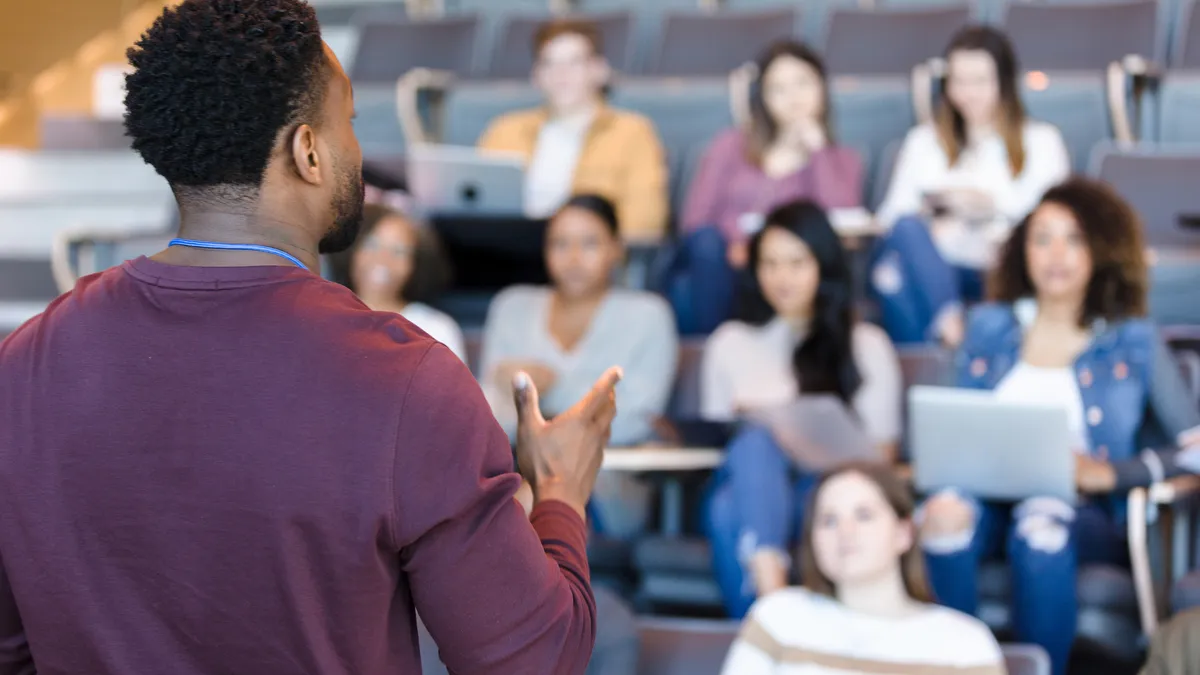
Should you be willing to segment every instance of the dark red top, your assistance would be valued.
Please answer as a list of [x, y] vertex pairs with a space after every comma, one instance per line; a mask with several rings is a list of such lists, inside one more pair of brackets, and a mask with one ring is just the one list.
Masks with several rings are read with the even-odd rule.
[[528, 521], [512, 497], [518, 486], [508, 443], [466, 367], [451, 353], [397, 315], [369, 312], [350, 292], [301, 269], [286, 267], [207, 268], [170, 266], [143, 258], [80, 281], [76, 288], [0, 344], [0, 673], [80, 674], [419, 674], [414, 608], [420, 612], [452, 673], [582, 674], [594, 641], [594, 601], [589, 587], [584, 523], [563, 503], [543, 503]]

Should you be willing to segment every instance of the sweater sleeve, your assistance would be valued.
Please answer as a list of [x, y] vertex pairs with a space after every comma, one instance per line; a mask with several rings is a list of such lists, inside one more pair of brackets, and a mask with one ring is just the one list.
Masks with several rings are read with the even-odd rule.
[[863, 382], [854, 397], [854, 406], [862, 421], [869, 437], [875, 444], [894, 443], [900, 439], [902, 423], [902, 399], [903, 381], [898, 355], [890, 340], [882, 330], [871, 324], [860, 324], [855, 327], [853, 338], [854, 356]]
[[897, 219], [918, 213], [922, 208], [921, 180], [930, 170], [930, 162], [939, 157], [944, 157], [944, 153], [929, 132], [924, 127], [917, 127], [908, 133], [900, 150], [886, 195], [876, 214], [877, 220], [883, 228], [891, 228]]
[[728, 323], [719, 327], [708, 339], [703, 351], [700, 370], [700, 412], [702, 419], [721, 422], [732, 421], [736, 415], [733, 386], [728, 376], [726, 361], [731, 358], [730, 344], [732, 325]]
[[1188, 472], [1187, 468], [1179, 464], [1179, 444], [1186, 442], [1187, 437], [1200, 430], [1200, 414], [1194, 402], [1194, 396], [1188, 390], [1169, 348], [1162, 340], [1158, 339], [1155, 344], [1150, 373], [1149, 400], [1149, 410], [1175, 444], [1167, 448], [1144, 450], [1138, 457], [1116, 463], [1114, 469], [1117, 475], [1116, 491], [1120, 493], [1161, 480]]
[[[731, 159], [737, 150], [737, 131], [731, 130], [716, 137], [705, 151], [697, 172], [687, 190], [687, 195], [680, 221], [681, 227], [685, 232], [691, 232], [706, 226], [723, 227], [720, 221], [721, 207], [727, 193], [722, 187], [723, 176], [729, 171]], [[735, 240], [738, 233], [721, 231], [727, 241]]]
[[653, 125], [648, 120], [638, 119], [630, 124], [634, 124], [630, 145], [626, 148], [625, 159], [627, 169], [617, 201], [622, 236], [628, 240], [658, 242], [663, 236], [667, 225], [668, 205], [668, 183], [665, 153]]
[[513, 472], [510, 447], [468, 371], [448, 350], [435, 344], [415, 373], [402, 407], [397, 432], [397, 454], [393, 476], [395, 507], [393, 534], [416, 609], [438, 645], [449, 670], [460, 675], [495, 673], [584, 673], [595, 641], [595, 601], [590, 587], [584, 523], [572, 509], [561, 502], [542, 502], [528, 518], [513, 498], [521, 479]]
[[829, 146], [816, 153], [811, 160], [815, 192], [813, 197], [825, 210], [861, 207], [863, 203], [863, 192], [864, 164], [859, 153], [849, 148]]
[[515, 438], [516, 424], [516, 412], [511, 392], [511, 383], [497, 380], [497, 367], [505, 361], [518, 357], [524, 353], [522, 333], [520, 329], [521, 322], [529, 317], [529, 304], [524, 301], [526, 294], [520, 288], [511, 288], [501, 293], [492, 301], [483, 330], [483, 339], [479, 370], [480, 385], [495, 418], [510, 439]]
[[[645, 310], [635, 314], [636, 320], [620, 327], [622, 331], [636, 328], [639, 332], [639, 338], [624, 369], [625, 375], [617, 389], [618, 413], [612, 425], [611, 444], [617, 447], [647, 442], [652, 437], [654, 420], [663, 414], [670, 396], [678, 361], [678, 340], [672, 315], [665, 302], [656, 297], [649, 297]], [[615, 364], [596, 364], [605, 368]]]

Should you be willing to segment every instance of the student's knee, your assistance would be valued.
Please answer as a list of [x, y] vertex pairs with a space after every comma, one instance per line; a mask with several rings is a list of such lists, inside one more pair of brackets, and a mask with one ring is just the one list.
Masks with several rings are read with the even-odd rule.
[[1068, 552], [1071, 541], [1071, 526], [1075, 518], [1074, 507], [1062, 500], [1046, 497], [1035, 497], [1020, 503], [1014, 511], [1013, 531], [1011, 538], [1010, 555], [1017, 557], [1031, 554], [1048, 555], [1056, 555]]
[[961, 495], [956, 492], [947, 490], [936, 494], [928, 499], [921, 507], [918, 520], [920, 521], [920, 539], [925, 552], [933, 554], [945, 554], [958, 552], [968, 548], [975, 535], [978, 524], [980, 505], [977, 501]]
[[727, 245], [720, 231], [714, 227], [704, 227], [697, 230], [685, 238], [684, 245], [689, 255], [696, 259], [725, 259]]
[[899, 243], [908, 241], [915, 237], [919, 237], [925, 239], [929, 237], [927, 223], [923, 218], [916, 216], [906, 216], [897, 220], [887, 235], [888, 240], [894, 243]]
[[727, 449], [727, 461], [731, 464], [743, 466], [747, 463], [769, 462], [775, 464], [781, 457], [781, 452], [770, 430], [763, 426], [755, 424], [745, 426], [733, 439]]

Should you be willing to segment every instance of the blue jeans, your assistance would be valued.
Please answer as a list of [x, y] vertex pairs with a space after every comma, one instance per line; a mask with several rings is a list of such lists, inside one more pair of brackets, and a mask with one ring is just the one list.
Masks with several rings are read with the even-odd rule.
[[932, 341], [937, 337], [931, 334], [939, 314], [949, 307], [981, 299], [983, 295], [983, 274], [978, 270], [954, 266], [945, 261], [937, 249], [925, 221], [917, 217], [905, 217], [897, 221], [891, 231], [881, 239], [872, 262], [870, 289], [880, 305], [882, 325], [896, 344], [924, 343]]
[[665, 293], [675, 311], [681, 334], [708, 334], [731, 316], [738, 283], [738, 273], [727, 262], [727, 244], [719, 231], [714, 227], [704, 227], [686, 236], [680, 243], [676, 258], [667, 276]]
[[942, 604], [972, 615], [977, 613], [979, 603], [978, 574], [980, 563], [1005, 548], [1011, 570], [1012, 592], [1012, 622], [1017, 641], [1038, 644], [1049, 652], [1055, 675], [1064, 675], [1075, 635], [1078, 611], [1076, 586], [1078, 565], [1099, 563], [1124, 564], [1126, 555], [1123, 528], [1103, 509], [1095, 505], [1070, 506], [1058, 500], [1029, 500], [1014, 508], [968, 499], [976, 512], [976, 526], [969, 542], [962, 546], [936, 550], [926, 541], [926, 562], [934, 592]]
[[815, 481], [815, 476], [799, 475], [788, 457], [765, 428], [751, 425], [739, 432], [729, 445], [726, 462], [717, 475], [705, 507], [704, 522], [713, 552], [713, 567], [728, 614], [733, 618], [742, 618], [755, 600], [755, 593], [743, 567], [751, 553], [768, 547], [786, 553], [798, 536], [809, 494]]

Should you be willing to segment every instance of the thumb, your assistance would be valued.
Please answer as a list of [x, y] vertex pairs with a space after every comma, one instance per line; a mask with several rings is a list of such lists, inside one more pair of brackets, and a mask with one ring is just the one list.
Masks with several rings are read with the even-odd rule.
[[512, 384], [515, 404], [519, 424], [537, 423], [544, 422], [540, 409], [538, 391], [530, 376], [525, 371], [518, 371], [514, 376]]

